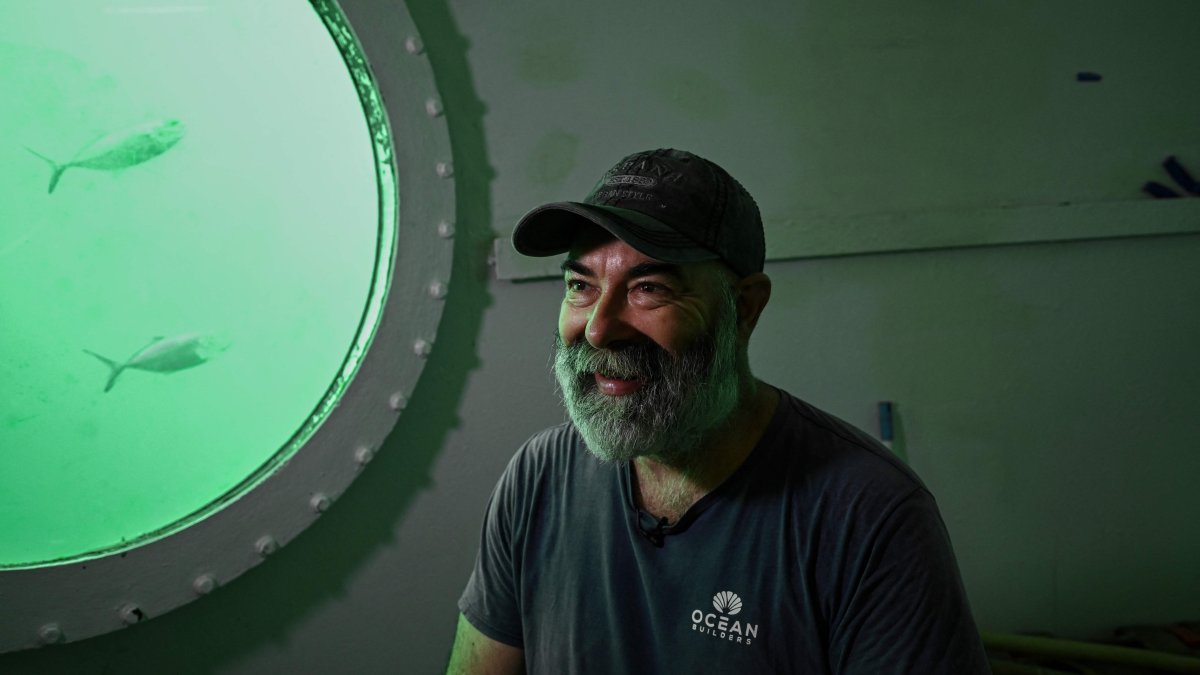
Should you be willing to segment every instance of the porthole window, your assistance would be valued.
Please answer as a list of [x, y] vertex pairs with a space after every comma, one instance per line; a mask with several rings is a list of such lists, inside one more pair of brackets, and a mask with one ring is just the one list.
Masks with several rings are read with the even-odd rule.
[[[237, 575], [296, 534], [346, 487], [388, 432], [411, 392], [433, 340], [448, 282], [453, 214], [453, 181], [436, 169], [449, 161], [445, 124], [425, 111], [433, 77], [420, 50], [397, 52], [359, 40], [348, 17], [373, 10], [398, 42], [420, 43], [402, 6], [368, 10], [365, 3], [117, 0], [15, 0], [0, 5], [0, 175], [4, 198], [0, 200], [0, 592], [7, 604], [0, 626], [0, 651], [91, 635], [130, 622], [116, 607], [151, 617]], [[139, 564], [180, 564], [180, 577], [139, 589]], [[53, 595], [64, 585], [98, 602], [83, 608]], [[382, 82], [371, 59], [394, 58]], [[395, 126], [420, 136], [418, 143], [393, 133]], [[381, 87], [399, 94], [385, 107]], [[337, 422], [347, 413], [357, 415], [356, 424]]]

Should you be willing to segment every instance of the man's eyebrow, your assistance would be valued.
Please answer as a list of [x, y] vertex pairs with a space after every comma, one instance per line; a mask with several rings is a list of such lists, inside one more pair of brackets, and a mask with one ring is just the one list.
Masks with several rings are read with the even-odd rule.
[[[660, 275], [670, 277], [681, 283], [687, 280], [681, 267], [676, 264], [661, 262], [645, 262], [632, 267], [627, 274], [628, 279]], [[569, 271], [587, 277], [594, 277], [595, 273], [590, 268], [575, 259], [568, 259], [562, 263], [561, 268], [564, 273]]]
[[676, 264], [661, 262], [647, 262], [635, 266], [631, 268], [628, 274], [628, 278], [636, 278], [648, 276], [656, 276], [660, 275], [670, 277], [681, 283], [687, 280], [681, 267]]
[[576, 260], [568, 259], [562, 263], [561, 270], [565, 273], [569, 271], [578, 274], [582, 276], [591, 277], [595, 276], [594, 272], [589, 268]]

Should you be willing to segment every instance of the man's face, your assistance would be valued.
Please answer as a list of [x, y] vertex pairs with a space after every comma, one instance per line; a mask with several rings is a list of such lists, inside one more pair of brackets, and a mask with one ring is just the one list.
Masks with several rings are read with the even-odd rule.
[[744, 380], [739, 371], [739, 350], [733, 288], [716, 263], [670, 264], [648, 257], [596, 227], [582, 230], [564, 266], [565, 293], [560, 312], [555, 354], [555, 373], [567, 410], [593, 453], [605, 460], [624, 461], [640, 456], [651, 456], [674, 463], [687, 463], [698, 448], [705, 433], [729, 417], [737, 404]]

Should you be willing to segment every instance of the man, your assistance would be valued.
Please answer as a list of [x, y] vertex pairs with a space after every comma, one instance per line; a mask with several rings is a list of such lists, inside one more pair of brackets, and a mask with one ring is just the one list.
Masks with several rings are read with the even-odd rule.
[[771, 294], [759, 210], [745, 189], [716, 164], [680, 150], [658, 150], [630, 155], [606, 173], [584, 202], [557, 202], [534, 209], [517, 224], [512, 243], [524, 255], [568, 254], [553, 367], [571, 422], [538, 433], [515, 454], [489, 501], [477, 563], [462, 598], [450, 673], [902, 673], [966, 675], [989, 672], [949, 542], [932, 496], [912, 472], [867, 435], [750, 375], [747, 342]]

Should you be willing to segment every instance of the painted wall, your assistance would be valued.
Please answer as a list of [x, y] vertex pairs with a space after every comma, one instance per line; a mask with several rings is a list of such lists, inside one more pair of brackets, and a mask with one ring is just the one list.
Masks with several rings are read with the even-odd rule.
[[[1200, 16], [1195, 2], [1163, 2], [1149, 12], [1124, 3], [946, 3], [828, 2], [725, 3], [494, 3], [411, 1], [438, 79], [452, 135], [458, 196], [455, 272], [438, 343], [411, 403], [374, 463], [333, 508], [289, 547], [212, 596], [134, 628], [78, 643], [0, 657], [3, 673], [93, 673], [436, 672], [444, 666], [456, 617], [454, 604], [472, 564], [481, 512], [492, 485], [511, 453], [530, 433], [561, 419], [546, 366], [560, 289], [555, 281], [497, 282], [486, 264], [490, 246], [526, 209], [546, 200], [581, 197], [604, 169], [628, 151], [657, 146], [687, 147], [724, 165], [756, 195], [773, 236], [808, 218], [875, 213], [924, 213], [1046, 204], [1138, 201], [1144, 180], [1165, 180], [1157, 162], [1174, 152], [1200, 172], [1199, 98], [1185, 78], [1200, 49], [1190, 35]], [[1086, 638], [1123, 624], [1194, 619], [1200, 603], [1200, 542], [1193, 514], [1200, 512], [1200, 427], [1191, 420], [1199, 404], [1200, 237], [1180, 235], [769, 262], [777, 290], [752, 343], [752, 366], [768, 380], [871, 431], [876, 400], [897, 402], [901, 448], [938, 497], [979, 622], [987, 630], [1039, 629]], [[1101, 82], [1077, 83], [1079, 70], [1100, 73]]]

